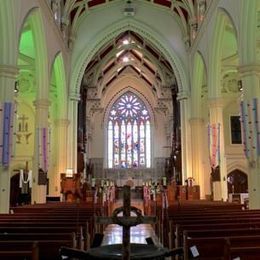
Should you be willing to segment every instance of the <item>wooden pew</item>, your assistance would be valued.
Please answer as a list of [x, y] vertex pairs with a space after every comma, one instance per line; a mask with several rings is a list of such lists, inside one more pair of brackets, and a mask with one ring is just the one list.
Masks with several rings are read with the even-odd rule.
[[190, 249], [195, 246], [199, 253], [199, 259], [207, 259], [216, 258], [220, 259], [224, 257], [227, 243], [226, 238], [222, 237], [209, 237], [205, 238], [188, 238], [184, 241], [183, 245], [184, 251], [184, 259], [187, 260], [191, 257], [191, 251]]
[[73, 233], [8, 233], [4, 232], [6, 233], [0, 233], [0, 241], [4, 241], [21, 240], [33, 240], [37, 241], [42, 240], [47, 240], [51, 238], [53, 240], [66, 240], [71, 241], [72, 246], [75, 247], [76, 247], [76, 234], [72, 232]]
[[242, 235], [238, 237], [229, 237], [227, 241], [226, 259], [233, 259], [237, 257], [240, 257], [240, 259], [248, 259], [247, 256], [250, 259], [260, 259], [260, 236], [242, 236]]
[[39, 260], [38, 254], [37, 256], [36, 256], [33, 250], [29, 250], [13, 251], [9, 251], [5, 250], [7, 251], [0, 251], [0, 259], [15, 260]]
[[[47, 240], [41, 240], [37, 241], [38, 247], [39, 256], [39, 260], [55, 260], [59, 259], [59, 250], [61, 246], [65, 246], [72, 247], [71, 241], [69, 240], [51, 240], [51, 238]], [[36, 241], [32, 240], [15, 240], [9, 241], [1, 240], [0, 243], [0, 251], [29, 251], [29, 249], [33, 246]]]
[[188, 259], [190, 254], [190, 247], [196, 246], [200, 256], [200, 258], [203, 258], [221, 257], [225, 259], [232, 259], [232, 248], [253, 247], [260, 246], [260, 235], [253, 235], [251, 236], [245, 235], [244, 236], [242, 232], [240, 236], [232, 236], [228, 235], [221, 237], [202, 237], [198, 238], [188, 237], [184, 240], [184, 259]]
[[229, 251], [229, 258], [227, 259], [233, 259], [237, 258], [241, 260], [259, 260], [260, 258], [260, 246], [250, 246], [248, 247], [231, 247]]
[[183, 239], [182, 241], [184, 231], [193, 230], [211, 230], [209, 229], [215, 230], [222, 229], [226, 230], [230, 229], [232, 230], [245, 228], [243, 229], [253, 229], [260, 228], [260, 221], [258, 222], [253, 222], [247, 221], [250, 223], [231, 223], [233, 222], [228, 223], [224, 223], [220, 224], [216, 223], [215, 224], [211, 224], [185, 225], [181, 225], [177, 224], [176, 226], [175, 233], [176, 240], [175, 241], [175, 246], [178, 247], [182, 246], [183, 242]]
[[[62, 246], [67, 246], [82, 249], [88, 249], [85, 247], [90, 245], [91, 238], [94, 234], [94, 219], [93, 214], [99, 210], [93, 209], [93, 205], [87, 204], [80, 205], [76, 204], [75, 205], [60, 203], [50, 205], [33, 205], [22, 207], [12, 208], [13, 214], [0, 214], [0, 241], [5, 245], [15, 243], [16, 252], [27, 252], [27, 258], [33, 252], [27, 248], [19, 249], [19, 243], [31, 242], [38, 241], [40, 255], [42, 260], [58, 259], [58, 249]], [[7, 247], [4, 253], [10, 255], [10, 260], [12, 250]], [[2, 253], [0, 253], [0, 260]]]
[[17, 260], [22, 260], [26, 259], [31, 260], [39, 260], [39, 251], [38, 242], [34, 241], [1, 241], [0, 239], [0, 259]]

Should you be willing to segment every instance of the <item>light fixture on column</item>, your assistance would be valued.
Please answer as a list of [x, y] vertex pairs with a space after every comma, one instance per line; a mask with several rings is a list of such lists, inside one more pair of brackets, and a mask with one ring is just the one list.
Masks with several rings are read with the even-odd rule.
[[132, 0], [127, 0], [126, 3], [126, 5], [124, 9], [124, 15], [127, 16], [134, 16], [135, 14], [135, 9], [132, 4]]
[[18, 93], [19, 91], [18, 87], [19, 85], [18, 81], [15, 81], [14, 92], [14, 93]]
[[72, 178], [73, 176], [73, 169], [71, 168], [67, 168], [66, 171], [66, 177]]
[[238, 85], [238, 89], [240, 92], [244, 89], [243, 88], [242, 80], [238, 80], [237, 85]]

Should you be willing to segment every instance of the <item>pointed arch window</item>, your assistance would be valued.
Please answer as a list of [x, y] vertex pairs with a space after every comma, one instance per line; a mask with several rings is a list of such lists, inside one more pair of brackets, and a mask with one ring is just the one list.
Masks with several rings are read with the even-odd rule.
[[139, 97], [131, 92], [127, 92], [115, 101], [109, 113], [108, 124], [108, 168], [151, 168], [151, 125], [149, 112], [144, 103]]

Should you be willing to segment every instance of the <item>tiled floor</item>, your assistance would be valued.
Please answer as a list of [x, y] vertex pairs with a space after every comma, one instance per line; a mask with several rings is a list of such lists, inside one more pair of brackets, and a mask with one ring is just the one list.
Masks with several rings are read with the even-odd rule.
[[[145, 224], [141, 224], [139, 225], [131, 228], [130, 234], [131, 232], [130, 241], [132, 243], [139, 243], [146, 244], [146, 240], [144, 240], [148, 237], [151, 237], [156, 245], [157, 243], [158, 245], [158, 240], [154, 233], [154, 231], [151, 225]], [[119, 226], [114, 224], [110, 224], [105, 230], [102, 245], [123, 243], [122, 242], [122, 227]]]
[[[131, 234], [130, 238], [130, 242], [133, 243], [141, 243], [146, 244], [146, 238], [151, 237], [156, 245], [159, 245], [158, 239], [155, 235], [154, 231], [151, 225], [149, 224], [141, 224], [131, 228], [130, 234]], [[122, 243], [122, 227], [119, 227], [121, 226], [114, 224], [110, 224], [112, 225], [108, 225], [104, 232], [104, 237], [102, 243], [102, 245], [115, 244]], [[142, 210], [143, 210], [143, 204], [142, 200], [133, 200], [132, 199], [131, 204], [132, 205]], [[122, 201], [118, 201], [115, 205], [115, 208], [118, 207], [122, 206]]]

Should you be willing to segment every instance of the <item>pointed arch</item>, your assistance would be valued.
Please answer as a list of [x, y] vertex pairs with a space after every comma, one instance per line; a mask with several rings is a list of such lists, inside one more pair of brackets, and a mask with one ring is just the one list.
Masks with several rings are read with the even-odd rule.
[[[257, 10], [258, 12], [260, 8], [259, 3], [259, 1], [253, 0], [249, 0], [251, 1], [241, 1], [240, 25], [241, 31], [240, 29], [239, 41], [240, 45], [239, 46], [239, 55], [241, 58], [241, 64], [250, 64], [255, 62], [256, 56], [256, 40], [257, 32], [256, 34], [257, 26]], [[258, 1], [258, 6], [257, 4]]]
[[[55, 57], [52, 64], [51, 75], [51, 87], [50, 92], [53, 96], [50, 97], [50, 101], [51, 100], [55, 101], [56, 107], [56, 111], [59, 118], [66, 118], [67, 116], [67, 95], [68, 97], [67, 88], [67, 84], [66, 80], [64, 62], [63, 57], [61, 52], [58, 52]], [[55, 100], [52, 99], [55, 98]]]
[[70, 93], [79, 93], [80, 86], [83, 75], [86, 67], [89, 62], [98, 50], [109, 42], [114, 40], [116, 36], [125, 31], [130, 30], [139, 34], [146, 39], [147, 39], [163, 53], [165, 57], [168, 57], [170, 63], [174, 71], [174, 72], [178, 86], [180, 92], [185, 91], [189, 92], [187, 75], [184, 69], [182, 62], [170, 46], [166, 42], [161, 40], [161, 36], [157, 32], [153, 31], [147, 26], [137, 21], [131, 20], [131, 22], [127, 19], [123, 19], [120, 21], [118, 21], [114, 24], [112, 24], [104, 30], [100, 32], [97, 36], [92, 39], [90, 45], [89, 43], [89, 48], [85, 48], [84, 52], [80, 54], [75, 62], [70, 83]]
[[139, 96], [128, 90], [119, 96], [113, 103], [108, 113], [107, 124], [107, 139], [108, 163], [107, 161], [108, 168], [151, 168], [151, 118], [148, 110], [145, 104]]
[[36, 99], [48, 99], [49, 86], [48, 59], [47, 51], [46, 38], [44, 27], [43, 18], [42, 19], [41, 8], [35, 7], [27, 11], [26, 15], [23, 20], [22, 25], [20, 29], [20, 40], [25, 24], [28, 23], [32, 32], [32, 37], [35, 50], [35, 78], [37, 89]]
[[208, 72], [209, 94], [209, 98], [216, 97], [220, 97], [221, 95], [221, 90], [220, 86], [221, 78], [221, 60], [223, 47], [223, 43], [225, 30], [225, 26], [227, 22], [231, 25], [235, 32], [235, 36], [237, 40], [237, 30], [231, 16], [227, 13], [227, 11], [221, 8], [219, 8], [217, 14], [216, 22], [215, 24], [213, 36], [213, 41], [212, 39], [210, 48], [209, 57], [209, 67]]
[[18, 51], [17, 45], [18, 47], [18, 41], [16, 33], [16, 22], [17, 17], [16, 12], [16, 7], [15, 9], [16, 3], [12, 0], [8, 0], [10, 1], [1, 1], [0, 16], [0, 40], [1, 38], [0, 45], [0, 64], [8, 64], [12, 65], [16, 64], [16, 63]]
[[192, 105], [191, 110], [193, 115], [191, 116], [194, 117], [201, 117], [201, 100], [202, 90], [203, 80], [205, 76], [206, 78], [206, 69], [205, 62], [201, 53], [200, 52], [196, 52], [194, 56], [193, 69], [192, 80], [193, 84], [192, 85], [191, 93], [192, 101], [191, 99]]

